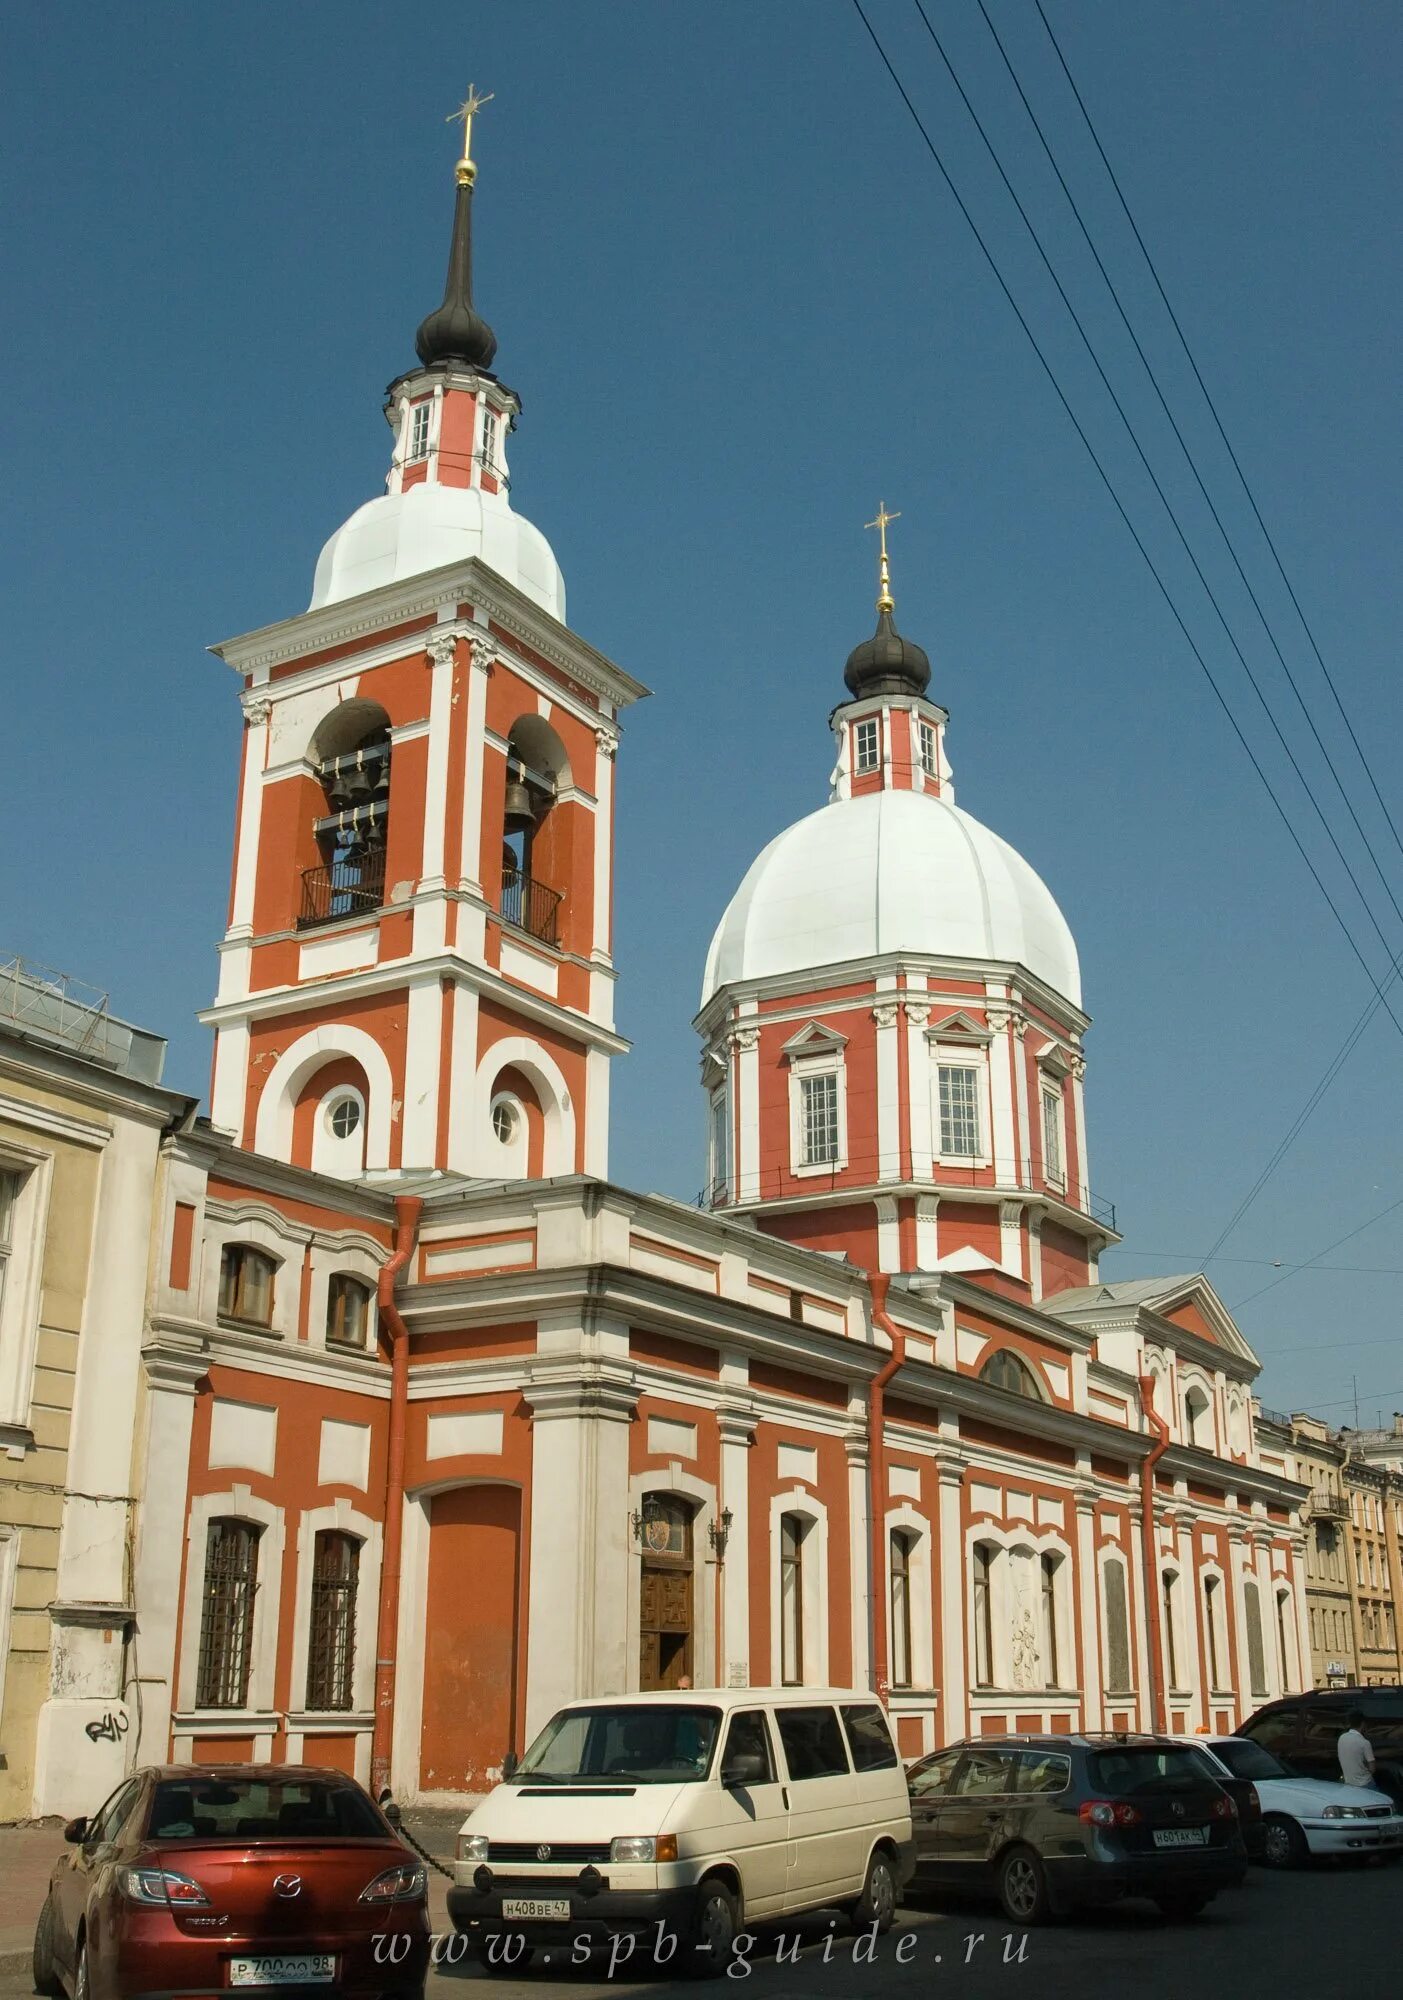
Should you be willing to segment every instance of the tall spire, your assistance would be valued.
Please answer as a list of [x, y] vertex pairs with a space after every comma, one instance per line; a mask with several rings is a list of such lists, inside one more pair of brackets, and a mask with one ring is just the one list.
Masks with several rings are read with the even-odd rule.
[[893, 622], [894, 600], [891, 591], [886, 529], [901, 514], [889, 512], [881, 501], [876, 518], [864, 526], [879, 531], [879, 587], [876, 605], [879, 620], [873, 637], [852, 650], [845, 667], [845, 682], [854, 699], [877, 695], [925, 694], [932, 672], [924, 649], [898, 635]]
[[457, 189], [452, 237], [444, 297], [439, 307], [424, 319], [416, 334], [416, 351], [425, 367], [455, 362], [475, 368], [489, 369], [498, 345], [492, 329], [475, 310], [472, 301], [472, 198], [477, 169], [470, 152], [473, 115], [492, 98], [470, 86], [466, 101], [447, 121], [463, 123], [463, 151], [455, 169]]

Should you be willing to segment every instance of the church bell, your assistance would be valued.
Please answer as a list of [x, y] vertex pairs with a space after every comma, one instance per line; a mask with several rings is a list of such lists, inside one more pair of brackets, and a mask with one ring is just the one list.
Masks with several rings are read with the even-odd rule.
[[536, 809], [530, 788], [519, 776], [506, 785], [504, 797], [505, 822], [508, 830], [520, 830], [533, 825], [536, 817]]

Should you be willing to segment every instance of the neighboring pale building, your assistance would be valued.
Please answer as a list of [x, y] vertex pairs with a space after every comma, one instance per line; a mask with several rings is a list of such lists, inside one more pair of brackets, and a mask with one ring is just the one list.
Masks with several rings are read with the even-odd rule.
[[1403, 1507], [1403, 1475], [1356, 1455], [1356, 1434], [1347, 1432], [1341, 1438], [1349, 1452], [1342, 1476], [1350, 1510], [1349, 1527], [1357, 1614], [1358, 1680], [1363, 1685], [1395, 1684], [1403, 1679], [1403, 1651], [1400, 1647], [1398, 1608], [1403, 1601], [1403, 1577], [1400, 1573], [1400, 1511]]
[[1299, 1412], [1292, 1415], [1263, 1410], [1257, 1414], [1256, 1429], [1262, 1465], [1272, 1465], [1310, 1489], [1302, 1515], [1305, 1531], [1305, 1592], [1313, 1685], [1321, 1687], [1355, 1684], [1359, 1677], [1355, 1599], [1350, 1544], [1351, 1503], [1343, 1482], [1346, 1453], [1341, 1437], [1320, 1419]]
[[130, 1592], [131, 1466], [149, 1239], [161, 1137], [193, 1109], [193, 1102], [159, 1086], [166, 1042], [111, 1016], [102, 997], [14, 958], [0, 963], [0, 1446], [6, 1457], [0, 1504], [0, 1820], [64, 1809], [69, 1797], [91, 1804], [124, 1769], [130, 1717], [125, 1697], [132, 1673]]

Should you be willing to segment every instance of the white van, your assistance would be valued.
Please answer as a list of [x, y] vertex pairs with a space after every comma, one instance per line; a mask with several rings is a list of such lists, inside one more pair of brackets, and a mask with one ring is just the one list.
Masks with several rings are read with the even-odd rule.
[[870, 1692], [832, 1689], [770, 1688], [650, 1693], [579, 1701], [555, 1714], [515, 1769], [469, 1816], [459, 1835], [449, 1915], [493, 1969], [518, 1969], [539, 1949], [553, 1962], [578, 1962], [595, 1946], [627, 1936], [678, 1972], [723, 1973], [737, 1933], [751, 1922], [833, 1905], [847, 1912], [856, 1928], [886, 1930], [914, 1863], [909, 1793], [885, 1715]]

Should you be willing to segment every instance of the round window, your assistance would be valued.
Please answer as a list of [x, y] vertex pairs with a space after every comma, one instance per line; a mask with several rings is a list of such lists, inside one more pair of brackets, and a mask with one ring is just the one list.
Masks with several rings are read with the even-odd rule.
[[517, 1136], [520, 1122], [520, 1114], [518, 1108], [508, 1100], [502, 1099], [493, 1104], [491, 1116], [493, 1133], [501, 1145], [507, 1146], [513, 1143]]
[[362, 1106], [355, 1097], [344, 1097], [334, 1102], [329, 1111], [328, 1118], [330, 1129], [335, 1137], [343, 1140], [351, 1137], [360, 1127], [362, 1120]]

